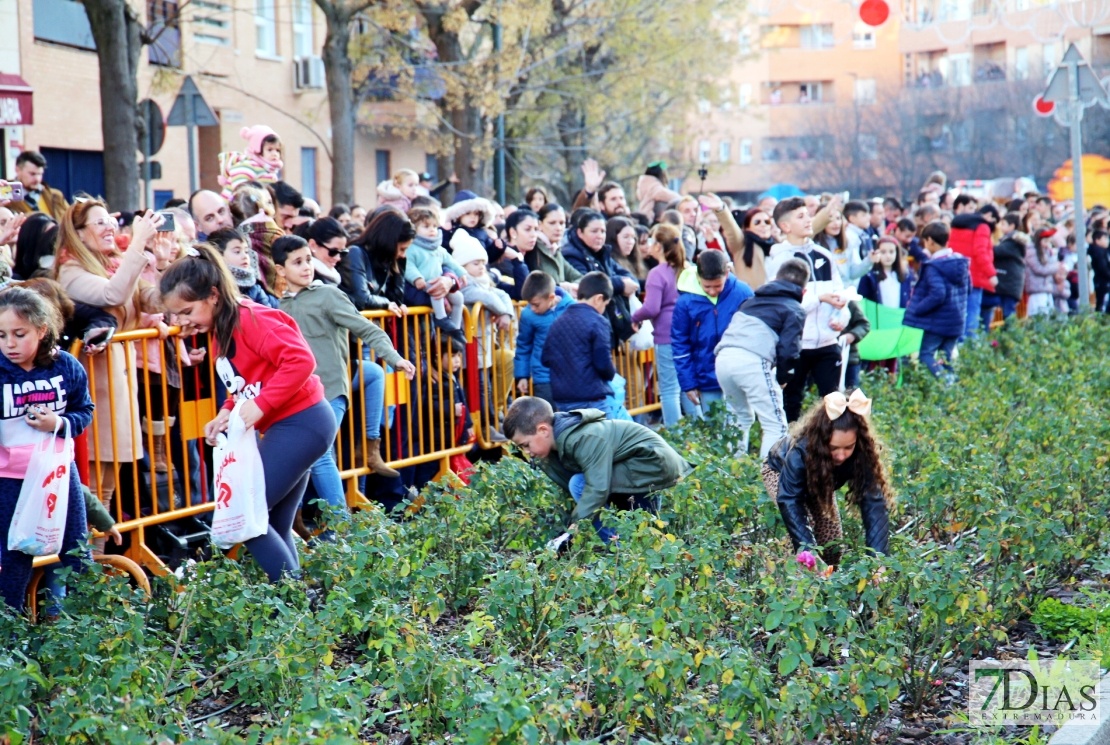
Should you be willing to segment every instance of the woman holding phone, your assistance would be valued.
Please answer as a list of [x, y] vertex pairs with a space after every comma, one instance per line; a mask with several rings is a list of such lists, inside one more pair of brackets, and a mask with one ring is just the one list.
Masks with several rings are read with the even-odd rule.
[[[161, 309], [157, 288], [141, 279], [151, 257], [146, 250], [165, 220], [158, 214], [146, 213], [134, 218], [130, 240], [122, 251], [117, 243], [118, 223], [100, 199], [77, 200], [60, 221], [54, 277], [73, 301], [101, 308], [116, 318], [118, 332], [142, 328], [144, 318], [160, 317]], [[110, 511], [120, 463], [130, 464], [142, 458], [135, 349], [132, 345], [106, 344], [107, 338], [98, 337], [94, 340], [105, 352], [81, 356], [93, 384], [93, 399], [96, 403], [90, 438], [91, 471], [90, 488]]]

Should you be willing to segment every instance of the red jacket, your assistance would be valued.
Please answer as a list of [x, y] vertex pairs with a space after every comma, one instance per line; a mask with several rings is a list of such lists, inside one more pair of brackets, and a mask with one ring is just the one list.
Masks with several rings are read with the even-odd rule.
[[240, 308], [240, 325], [232, 336], [233, 346], [230, 357], [217, 356], [216, 371], [230, 395], [223, 408], [231, 409], [240, 396], [253, 400], [263, 412], [263, 417], [255, 426], [261, 434], [274, 423], [304, 410], [324, 399], [324, 386], [314, 373], [316, 362], [294, 319], [285, 313], [244, 299]]
[[967, 257], [970, 261], [970, 272], [972, 288], [992, 290], [991, 278], [996, 276], [990, 225], [978, 214], [962, 214], [954, 217], [951, 226], [951, 233], [948, 246], [955, 252]]

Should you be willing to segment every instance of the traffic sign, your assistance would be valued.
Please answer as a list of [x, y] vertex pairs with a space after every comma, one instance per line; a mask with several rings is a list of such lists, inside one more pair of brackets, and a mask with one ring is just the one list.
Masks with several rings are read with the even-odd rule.
[[145, 131], [142, 151], [147, 158], [159, 152], [164, 143], [165, 135], [165, 124], [162, 112], [157, 103], [150, 99], [143, 99], [139, 104], [140, 116], [145, 126]]
[[1067, 50], [1061, 63], [1053, 73], [1046, 89], [1041, 98], [1046, 103], [1062, 104], [1070, 101], [1073, 91], [1069, 83], [1072, 69], [1077, 79], [1076, 85], [1077, 99], [1084, 106], [1107, 101], [1107, 94], [1100, 81], [1073, 42]]
[[186, 76], [172, 107], [166, 121], [168, 126], [219, 126], [219, 121], [190, 76]]

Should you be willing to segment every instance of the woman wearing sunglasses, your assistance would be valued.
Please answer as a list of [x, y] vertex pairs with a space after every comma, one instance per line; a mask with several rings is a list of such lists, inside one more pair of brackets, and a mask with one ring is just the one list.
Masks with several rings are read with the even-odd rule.
[[305, 234], [312, 256], [312, 261], [316, 279], [328, 284], [339, 286], [341, 279], [337, 266], [348, 253], [347, 243], [348, 237], [346, 230], [338, 220], [332, 217], [324, 217], [313, 222], [307, 227]]
[[758, 208], [753, 208], [744, 213], [741, 223], [743, 232], [744, 243], [742, 251], [736, 251], [733, 255], [735, 275], [754, 289], [763, 285], [767, 280], [764, 264], [765, 259], [776, 242], [773, 235], [773, 227], [771, 215]]

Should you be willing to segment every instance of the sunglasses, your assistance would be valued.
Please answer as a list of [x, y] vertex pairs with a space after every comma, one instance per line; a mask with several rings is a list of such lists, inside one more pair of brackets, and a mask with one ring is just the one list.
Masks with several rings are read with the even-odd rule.
[[340, 249], [326, 248], [329, 257], [334, 257], [338, 255], [344, 255], [348, 254], [350, 249], [344, 248], [345, 249]]
[[764, 225], [771, 225], [771, 220], [765, 220], [757, 219], [752, 221], [751, 225], [755, 226]]

